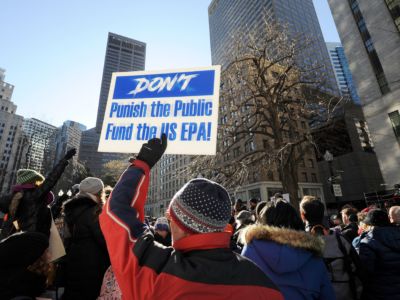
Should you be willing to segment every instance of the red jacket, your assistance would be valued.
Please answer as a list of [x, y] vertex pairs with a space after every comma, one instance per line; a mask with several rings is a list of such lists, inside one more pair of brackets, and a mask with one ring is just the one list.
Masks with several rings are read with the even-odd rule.
[[144, 207], [149, 181], [149, 167], [143, 161], [137, 160], [122, 175], [114, 189], [100, 217], [100, 224], [107, 243], [113, 269], [124, 299], [231, 299], [252, 299], [283, 300], [283, 296], [272, 282], [254, 263], [243, 257], [229, 250], [230, 234], [226, 232], [190, 235], [174, 243], [174, 247], [165, 247], [155, 242], [152, 233], [144, 223]]

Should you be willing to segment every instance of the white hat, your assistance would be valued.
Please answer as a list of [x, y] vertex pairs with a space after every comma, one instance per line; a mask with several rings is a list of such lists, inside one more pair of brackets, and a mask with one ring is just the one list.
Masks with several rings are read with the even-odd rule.
[[95, 195], [99, 193], [100, 191], [104, 189], [104, 185], [101, 179], [93, 177], [88, 177], [81, 181], [81, 182], [79, 186], [79, 191], [85, 193], [89, 193]]

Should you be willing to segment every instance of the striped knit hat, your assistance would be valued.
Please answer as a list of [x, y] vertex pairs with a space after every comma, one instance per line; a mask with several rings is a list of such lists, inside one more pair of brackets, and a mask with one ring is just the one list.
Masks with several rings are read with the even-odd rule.
[[27, 184], [34, 183], [38, 181], [44, 181], [45, 179], [41, 174], [34, 170], [30, 169], [21, 169], [17, 171], [17, 176], [16, 183], [19, 184]]
[[199, 233], [220, 232], [224, 230], [231, 217], [231, 202], [227, 191], [220, 185], [212, 181], [203, 179], [194, 179], [185, 184], [175, 195], [172, 200], [169, 207], [169, 213], [173, 221], [184, 231], [190, 233]]

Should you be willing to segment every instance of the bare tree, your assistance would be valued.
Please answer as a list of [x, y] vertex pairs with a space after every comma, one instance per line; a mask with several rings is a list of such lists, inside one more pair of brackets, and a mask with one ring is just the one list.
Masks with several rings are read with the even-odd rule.
[[119, 160], [112, 160], [108, 162], [103, 165], [103, 174], [102, 178], [104, 182], [105, 185], [115, 186], [115, 185], [122, 173], [129, 165], [128, 160], [128, 156], [127, 158]]
[[266, 22], [263, 34], [250, 30], [235, 37], [236, 43], [228, 64], [223, 69], [221, 79], [221, 95], [220, 100], [217, 156], [213, 157], [199, 156], [194, 159], [188, 169], [191, 174], [201, 174], [214, 179], [231, 188], [237, 187], [249, 181], [251, 174], [265, 174], [272, 171], [278, 174], [284, 190], [289, 193], [293, 203], [297, 208], [298, 194], [298, 167], [305, 155], [313, 155], [314, 142], [309, 132], [309, 124], [318, 123], [319, 125], [328, 121], [340, 105], [341, 101], [327, 92], [329, 88], [324, 77], [323, 66], [319, 65], [307, 56], [313, 44], [312, 40], [303, 35], [289, 34], [286, 26], [271, 25]]

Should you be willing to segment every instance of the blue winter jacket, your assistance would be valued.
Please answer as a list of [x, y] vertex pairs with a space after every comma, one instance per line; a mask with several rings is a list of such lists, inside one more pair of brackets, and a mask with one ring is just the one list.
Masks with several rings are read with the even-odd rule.
[[400, 300], [400, 227], [396, 226], [392, 227], [376, 227], [367, 233], [365, 237], [361, 240], [359, 250], [359, 256], [362, 263], [368, 272], [368, 281], [365, 286], [362, 299], [387, 300], [385, 299], [396, 300]]
[[324, 245], [321, 239], [310, 235], [301, 231], [261, 225], [252, 225], [247, 228], [242, 237], [246, 245], [243, 249], [242, 254], [257, 264], [264, 272], [279, 288], [286, 299], [306, 300], [313, 300], [320, 299], [327, 300], [336, 299], [335, 294], [330, 282], [324, 262], [322, 258], [322, 254]]

